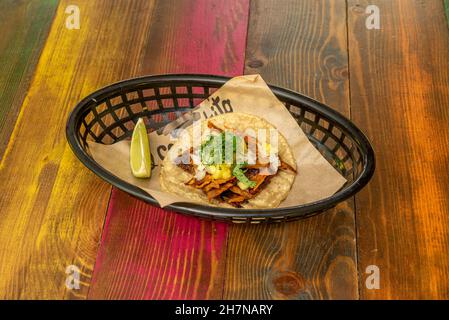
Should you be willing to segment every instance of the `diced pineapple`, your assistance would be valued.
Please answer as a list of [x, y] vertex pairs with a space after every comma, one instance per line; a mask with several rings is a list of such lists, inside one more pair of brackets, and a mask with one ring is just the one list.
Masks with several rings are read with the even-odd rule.
[[212, 175], [217, 171], [216, 169], [216, 165], [209, 165], [211, 166], [207, 166], [206, 169], [207, 172]]
[[239, 181], [238, 183], [237, 181], [237, 185], [240, 189], [245, 190], [249, 188], [249, 186], [245, 184], [244, 183]]
[[206, 171], [210, 174], [211, 174], [213, 179], [227, 179], [231, 178], [232, 174], [231, 170], [230, 165], [224, 164], [216, 164], [218, 165], [213, 165], [207, 166]]
[[216, 170], [212, 175], [213, 179], [221, 179], [222, 173], [222, 171], [219, 165], [218, 167], [217, 165]]
[[228, 165], [222, 165], [224, 166], [222, 170], [222, 179], [230, 179], [232, 175], [230, 166]]
[[266, 143], [265, 148], [267, 156], [268, 155], [270, 154], [271, 146], [269, 143]]

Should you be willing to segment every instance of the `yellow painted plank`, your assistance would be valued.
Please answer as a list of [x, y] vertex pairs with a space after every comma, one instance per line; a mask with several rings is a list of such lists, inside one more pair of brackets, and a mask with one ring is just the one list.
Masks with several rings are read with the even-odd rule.
[[[36, 72], [0, 166], [0, 294], [0, 298], [44, 299], [61, 298], [86, 298], [99, 239], [106, 211], [110, 187], [84, 168], [71, 151], [65, 139], [65, 124], [69, 113], [78, 100], [97, 88], [120, 79], [135, 76], [140, 62], [141, 50], [144, 46], [153, 7], [153, 1], [113, 1], [99, 0], [93, 1], [72, 0], [61, 2], [37, 67]], [[65, 288], [66, 267], [72, 264], [81, 268], [81, 289], [69, 290]], [[80, 8], [81, 28], [72, 30], [66, 29], [67, 5], [76, 5]]]
[[47, 36], [59, 1], [57, 0], [48, 0], [44, 1], [38, 0], [19, 1], [13, 0], [4, 0], [0, 2], [0, 28], [1, 32], [0, 41], [0, 159], [1, 159], [12, 131], [28, 87]]

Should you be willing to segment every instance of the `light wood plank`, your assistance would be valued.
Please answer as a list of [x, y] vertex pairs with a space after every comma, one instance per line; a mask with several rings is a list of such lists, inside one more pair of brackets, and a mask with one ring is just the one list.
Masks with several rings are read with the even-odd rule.
[[29, 85], [56, 10], [58, 0], [41, 1], [37, 0], [23, 1], [5, 0], [0, 2], [0, 28], [1, 32], [0, 41], [0, 153], [0, 160], [2, 157], [15, 123], [21, 106]]
[[[0, 227], [0, 297], [5, 298], [38, 298], [42, 299], [61, 298], [86, 298], [111, 188], [84, 167], [74, 156], [65, 139], [65, 126], [68, 115], [77, 101], [95, 89], [118, 80], [136, 75], [154, 5], [154, 1], [93, 1], [69, 0], [60, 2], [54, 21], [28, 93], [25, 99], [16, 125], [0, 166], [0, 206], [1, 210]], [[81, 13], [81, 30], [66, 30], [65, 21], [67, 16], [64, 12], [68, 5], [78, 5]], [[66, 267], [72, 264], [79, 267], [82, 273], [80, 290], [66, 290]]]
[[[449, 164], [447, 156], [449, 149], [449, 132], [447, 128], [449, 121], [449, 31], [444, 13], [443, 2], [438, 0], [422, 1], [406, 0], [388, 1], [384, 0], [366, 1], [350, 0], [348, 10], [352, 113], [354, 121], [367, 133], [373, 144], [377, 157], [377, 167], [372, 183], [356, 197], [359, 255], [359, 272], [361, 276], [361, 297], [367, 299], [449, 299], [449, 261], [447, 257], [449, 249]], [[369, 5], [377, 5], [380, 10], [380, 30], [368, 30], [365, 26], [365, 8]], [[369, 265], [377, 265], [380, 270], [380, 289], [369, 290], [365, 285], [366, 276], [365, 271]]]

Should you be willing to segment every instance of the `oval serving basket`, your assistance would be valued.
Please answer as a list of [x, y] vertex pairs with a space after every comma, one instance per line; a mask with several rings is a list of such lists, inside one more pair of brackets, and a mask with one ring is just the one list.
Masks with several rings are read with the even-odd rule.
[[[109, 144], [131, 137], [133, 128], [138, 118], [145, 117], [148, 131], [157, 130], [194, 107], [220, 87], [230, 78], [210, 75], [174, 74], [149, 76], [127, 80], [102, 88], [83, 99], [72, 112], [68, 120], [66, 131], [68, 141], [73, 151], [83, 164], [100, 177], [118, 188], [138, 198], [154, 205], [158, 205], [154, 198], [139, 188], [116, 177], [96, 163], [89, 153], [87, 141]], [[349, 120], [330, 108], [310, 98], [286, 89], [270, 86], [272, 91], [291, 113], [313, 144], [332, 165], [347, 179], [347, 183], [336, 193], [330, 197], [315, 202], [293, 207], [258, 210], [238, 209], [230, 209], [187, 203], [178, 203], [165, 207], [168, 209], [203, 218], [241, 223], [284, 222], [312, 216], [333, 207], [338, 203], [354, 195], [367, 184], [374, 172], [375, 160], [373, 149], [364, 134]]]

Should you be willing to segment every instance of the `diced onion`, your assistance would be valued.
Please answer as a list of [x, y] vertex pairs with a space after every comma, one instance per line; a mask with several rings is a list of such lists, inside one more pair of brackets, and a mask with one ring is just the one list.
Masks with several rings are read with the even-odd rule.
[[200, 163], [197, 167], [195, 175], [195, 179], [199, 181], [200, 180], [204, 179], [204, 178], [206, 174], [206, 170], [205, 166]]

